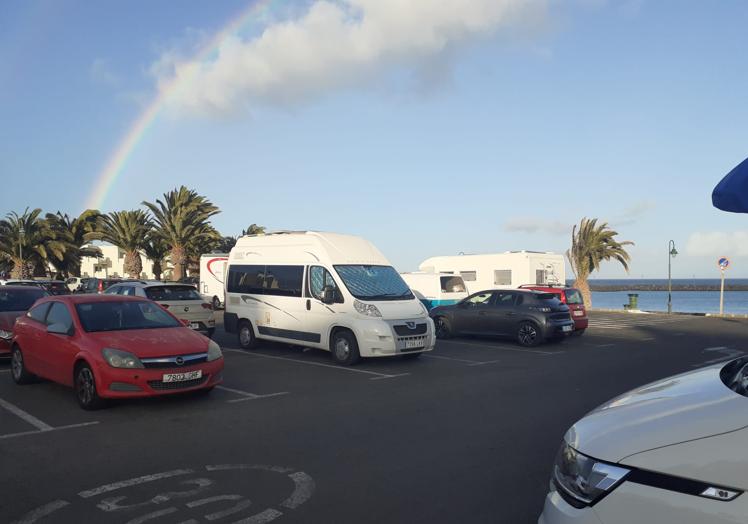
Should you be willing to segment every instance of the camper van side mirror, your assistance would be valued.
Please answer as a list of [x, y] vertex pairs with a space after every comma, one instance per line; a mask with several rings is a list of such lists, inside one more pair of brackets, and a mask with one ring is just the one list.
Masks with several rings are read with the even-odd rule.
[[325, 286], [323, 289], [321, 300], [324, 304], [331, 304], [335, 303], [336, 295], [335, 289], [331, 286]]

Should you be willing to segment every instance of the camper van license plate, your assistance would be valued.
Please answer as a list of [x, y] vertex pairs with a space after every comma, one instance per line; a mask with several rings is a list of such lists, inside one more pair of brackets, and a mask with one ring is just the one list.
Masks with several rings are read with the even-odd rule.
[[411, 339], [409, 340], [405, 340], [405, 344], [404, 348], [407, 349], [421, 349], [423, 346], [423, 340], [419, 339]]
[[190, 328], [194, 330], [199, 329], [199, 323], [195, 322], [191, 322], [189, 325]]
[[180, 373], [164, 374], [161, 380], [165, 383], [170, 382], [179, 382], [193, 380], [198, 379], [202, 377], [202, 370], [197, 370], [195, 371]]

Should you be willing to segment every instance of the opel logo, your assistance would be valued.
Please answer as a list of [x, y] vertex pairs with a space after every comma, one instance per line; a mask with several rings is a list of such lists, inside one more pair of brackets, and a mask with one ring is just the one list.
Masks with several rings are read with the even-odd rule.
[[176, 364], [180, 366], [184, 364], [184, 360], [183, 357], [179, 356], [180, 357], [176, 357], [175, 362]]
[[410, 329], [413, 330], [414, 328], [415, 330], [416, 324], [415, 322], [406, 322], [406, 326]]

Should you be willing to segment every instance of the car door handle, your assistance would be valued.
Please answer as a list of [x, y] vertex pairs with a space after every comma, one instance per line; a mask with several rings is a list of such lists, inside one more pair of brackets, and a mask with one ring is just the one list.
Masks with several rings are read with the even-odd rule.
[[511, 312], [511, 311], [504, 314], [507, 316], [515, 316], [516, 314], [515, 312]]
[[311, 310], [311, 300], [309, 299], [307, 299], [306, 304], [306, 308], [308, 311]]

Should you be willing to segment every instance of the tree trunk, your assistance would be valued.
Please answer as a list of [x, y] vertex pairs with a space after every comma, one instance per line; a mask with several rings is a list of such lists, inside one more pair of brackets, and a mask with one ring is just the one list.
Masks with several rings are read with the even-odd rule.
[[584, 303], [587, 309], [592, 307], [592, 298], [590, 286], [587, 278], [577, 277], [574, 283], [574, 287], [578, 289], [582, 295]]
[[162, 265], [160, 260], [153, 260], [152, 271], [156, 280], [161, 280], [162, 270]]
[[11, 273], [11, 278], [18, 279], [28, 279], [31, 274], [29, 267], [28, 260], [23, 258], [23, 264], [21, 263], [21, 259], [17, 257], [12, 257], [13, 267]]
[[171, 251], [171, 263], [173, 267], [172, 279], [177, 282], [184, 277], [186, 262], [187, 264], [186, 252], [183, 246], [174, 245]]
[[140, 255], [138, 251], [132, 251], [126, 253], [124, 263], [124, 270], [130, 277], [135, 279], [140, 278], [140, 274], [142, 271], [142, 261]]

